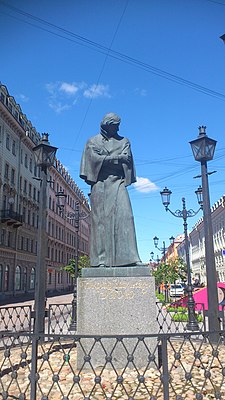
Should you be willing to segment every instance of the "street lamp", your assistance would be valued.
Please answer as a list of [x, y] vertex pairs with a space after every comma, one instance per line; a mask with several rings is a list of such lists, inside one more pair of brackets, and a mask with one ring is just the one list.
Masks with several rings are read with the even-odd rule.
[[204, 225], [205, 247], [205, 260], [206, 264], [207, 286], [208, 312], [209, 330], [216, 331], [220, 329], [220, 326], [218, 316], [218, 304], [217, 281], [214, 252], [213, 237], [212, 222], [210, 206], [210, 201], [208, 179], [207, 162], [213, 159], [216, 144], [216, 140], [209, 138], [206, 134], [206, 126], [199, 126], [199, 136], [194, 140], [190, 141], [191, 146], [195, 160], [201, 162], [201, 169], [203, 204], [203, 219]]
[[37, 260], [36, 277], [35, 299], [35, 303], [34, 307], [35, 311], [35, 329], [36, 333], [44, 333], [45, 323], [45, 304], [46, 282], [46, 267], [47, 245], [47, 237], [46, 233], [47, 221], [46, 215], [47, 207], [47, 176], [48, 168], [54, 164], [55, 157], [57, 149], [56, 147], [51, 146], [48, 140], [48, 134], [44, 133], [40, 142], [37, 146], [33, 148], [36, 165], [40, 167], [40, 178], [34, 178], [40, 180], [40, 202], [39, 215], [38, 238]]
[[154, 258], [154, 254], [153, 250], [150, 254], [150, 263], [152, 261], [158, 264], [160, 261], [160, 259], [158, 255], [157, 256], [155, 260]]
[[77, 327], [77, 287], [78, 269], [79, 247], [79, 228], [80, 220], [86, 218], [90, 215], [81, 211], [80, 213], [80, 205], [79, 201], [75, 201], [75, 212], [65, 211], [65, 207], [66, 199], [67, 195], [62, 191], [61, 191], [56, 194], [57, 200], [57, 205], [59, 209], [61, 216], [66, 218], [70, 220], [74, 220], [75, 222], [76, 241], [75, 254], [75, 259], [74, 282], [74, 287], [72, 305], [72, 312], [70, 328], [71, 331], [76, 331]]
[[[162, 251], [163, 257], [163, 261], [165, 264], [166, 260], [166, 253], [167, 249], [165, 245], [165, 241], [163, 241], [163, 247], [158, 247], [159, 239], [156, 235], [153, 239], [154, 244], [155, 248], [157, 248], [161, 253]], [[168, 286], [167, 282], [164, 283], [165, 289], [165, 300], [167, 303], [169, 299], [168, 296]], [[169, 239], [171, 244], [173, 244], [175, 239], [172, 235]]]
[[[163, 247], [160, 248], [158, 247], [159, 239], [156, 235], [153, 239], [154, 244], [155, 248], [156, 248], [161, 252], [162, 252], [163, 256], [163, 260], [165, 263], [166, 259], [166, 253], [167, 249], [165, 245], [165, 241], [163, 241]], [[173, 244], [175, 239], [172, 235], [169, 239], [170, 240], [170, 244]]]
[[195, 302], [193, 296], [193, 290], [191, 276], [190, 258], [189, 251], [189, 243], [187, 227], [188, 227], [187, 222], [188, 217], [194, 217], [202, 208], [202, 189], [200, 186], [195, 192], [197, 196], [200, 207], [197, 211], [191, 210], [193, 209], [187, 210], [186, 207], [185, 198], [182, 198], [182, 206], [183, 204], [182, 210], [177, 210], [174, 212], [169, 209], [170, 199], [172, 193], [167, 187], [162, 191], [160, 192], [162, 199], [163, 205], [165, 206], [165, 210], [170, 212], [174, 216], [183, 219], [184, 232], [185, 248], [187, 268], [188, 284], [187, 288], [188, 298], [187, 307], [188, 305], [188, 317], [187, 330], [195, 331], [200, 330], [195, 316]]

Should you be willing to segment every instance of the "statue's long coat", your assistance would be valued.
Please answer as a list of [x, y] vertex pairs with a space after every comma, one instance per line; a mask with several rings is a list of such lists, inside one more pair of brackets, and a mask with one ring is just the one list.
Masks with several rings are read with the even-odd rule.
[[[136, 181], [134, 168], [130, 145], [128, 139], [118, 136], [107, 138], [100, 133], [88, 140], [84, 150], [81, 162], [80, 177], [86, 181], [91, 187], [91, 224], [90, 247], [90, 260], [93, 267], [101, 265], [110, 266], [120, 266], [132, 264], [140, 261], [137, 249], [136, 238], [132, 210], [126, 186]], [[131, 156], [131, 163], [127, 164], [116, 161], [104, 164], [105, 156], [117, 156], [122, 154], [127, 154]]]

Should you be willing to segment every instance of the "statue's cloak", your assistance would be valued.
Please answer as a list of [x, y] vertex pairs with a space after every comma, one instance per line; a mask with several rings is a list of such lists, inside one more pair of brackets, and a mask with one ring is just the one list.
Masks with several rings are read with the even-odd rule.
[[[115, 137], [107, 138], [100, 133], [88, 140], [84, 150], [81, 162], [80, 177], [85, 180], [87, 184], [91, 185], [91, 192], [90, 196], [91, 206], [91, 224], [90, 247], [90, 256], [91, 266], [97, 266], [101, 265], [110, 266], [120, 266], [133, 264], [140, 261], [137, 249], [136, 238], [132, 211], [128, 193], [126, 187], [136, 181], [134, 166], [129, 140], [117, 135]], [[131, 160], [128, 164], [119, 162], [116, 157], [123, 154], [129, 155]], [[115, 161], [108, 163], [104, 163], [106, 156], [110, 156], [115, 157]]]

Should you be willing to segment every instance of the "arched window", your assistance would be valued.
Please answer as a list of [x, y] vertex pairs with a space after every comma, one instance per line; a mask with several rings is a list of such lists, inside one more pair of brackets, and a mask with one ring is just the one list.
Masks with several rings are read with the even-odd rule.
[[16, 266], [15, 275], [15, 290], [18, 291], [21, 289], [21, 268], [20, 266]]
[[4, 278], [4, 291], [8, 291], [9, 287], [9, 266], [7, 266], [5, 267]]
[[30, 289], [34, 289], [35, 285], [35, 270], [33, 267], [31, 270], [30, 279], [30, 283], [29, 287]]
[[27, 289], [27, 269], [25, 266], [23, 269], [23, 290], [26, 291]]
[[3, 267], [0, 263], [0, 291], [2, 291], [3, 281]]

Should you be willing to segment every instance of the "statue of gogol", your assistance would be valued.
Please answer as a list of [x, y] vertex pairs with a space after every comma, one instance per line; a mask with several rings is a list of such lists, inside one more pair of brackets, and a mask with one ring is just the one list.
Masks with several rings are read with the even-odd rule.
[[113, 113], [108, 113], [104, 117], [101, 123], [101, 132], [87, 141], [81, 161], [80, 176], [83, 179], [91, 186], [90, 200], [91, 204], [91, 224], [90, 247], [90, 262], [92, 267], [109, 267], [128, 266], [141, 264], [140, 259], [138, 254], [133, 216], [130, 201], [126, 187], [136, 181], [132, 154], [129, 140], [118, 135], [120, 121], [120, 117]]

